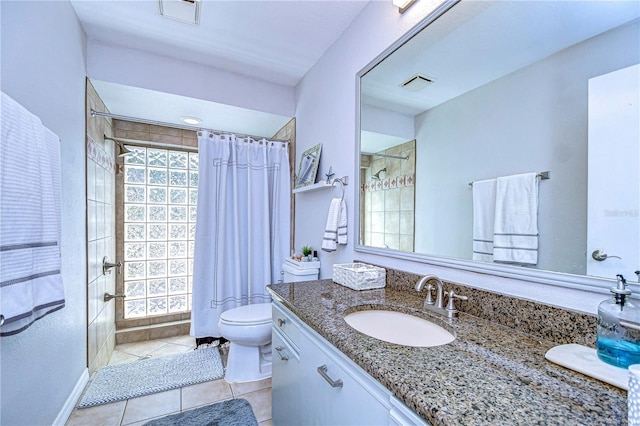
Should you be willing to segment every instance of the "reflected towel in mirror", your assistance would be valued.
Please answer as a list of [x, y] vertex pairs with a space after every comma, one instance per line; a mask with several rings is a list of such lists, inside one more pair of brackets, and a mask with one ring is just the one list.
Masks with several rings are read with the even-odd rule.
[[538, 181], [536, 172], [496, 178], [496, 199], [494, 233], [494, 244], [493, 257], [495, 262], [509, 263], [524, 265], [536, 265], [538, 256]]
[[496, 179], [475, 181], [472, 188], [473, 192], [473, 260], [488, 262], [493, 262], [493, 246], [495, 213], [496, 195]]

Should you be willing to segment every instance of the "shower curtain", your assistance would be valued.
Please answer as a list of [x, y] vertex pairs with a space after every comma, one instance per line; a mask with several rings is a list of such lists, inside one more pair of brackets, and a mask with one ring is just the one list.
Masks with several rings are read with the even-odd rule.
[[199, 150], [199, 178], [192, 294], [191, 336], [198, 338], [207, 337], [219, 337], [218, 322], [220, 314], [226, 310], [242, 305], [271, 302], [265, 286], [280, 280], [281, 265], [289, 251], [290, 225], [290, 181], [288, 147], [286, 143], [263, 140], [242, 139], [232, 135], [217, 135], [202, 130], [198, 134]]

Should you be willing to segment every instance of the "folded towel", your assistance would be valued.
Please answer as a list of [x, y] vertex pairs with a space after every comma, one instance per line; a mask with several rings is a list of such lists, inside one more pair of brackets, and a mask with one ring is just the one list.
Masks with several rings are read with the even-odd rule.
[[347, 213], [346, 204], [343, 198], [340, 203], [340, 207], [338, 227], [338, 239], [337, 241], [339, 245], [347, 245], [347, 234], [348, 230], [347, 225]]
[[2, 117], [0, 147], [0, 168], [1, 172], [0, 187], [0, 310], [4, 323], [0, 328], [0, 335], [5, 336], [19, 333], [43, 316], [64, 307], [64, 294], [61, 273], [60, 231], [61, 226], [60, 185], [60, 140], [54, 133], [44, 127], [38, 118], [8, 96], [2, 92], [1, 105]]
[[[342, 217], [341, 213], [343, 201], [339, 198], [332, 198], [330, 205], [327, 220], [323, 237], [322, 248], [323, 251], [332, 252], [336, 250], [339, 239], [338, 234]], [[344, 221], [344, 240], [346, 244], [346, 210], [345, 208]]]
[[511, 263], [522, 265], [537, 265], [538, 249], [538, 227], [537, 222], [538, 200], [538, 180], [535, 172], [497, 178], [496, 189], [496, 201], [494, 231], [494, 243], [493, 257], [495, 262]]
[[493, 246], [496, 194], [496, 179], [491, 179], [473, 182], [473, 260], [489, 262], [493, 262]]

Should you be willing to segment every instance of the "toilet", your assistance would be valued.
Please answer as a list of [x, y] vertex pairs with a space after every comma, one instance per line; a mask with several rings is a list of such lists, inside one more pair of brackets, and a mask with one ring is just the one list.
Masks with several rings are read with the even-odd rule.
[[[230, 383], [255, 381], [271, 377], [271, 340], [272, 310], [271, 303], [262, 303], [237, 307], [223, 312], [220, 317], [218, 325], [218, 332], [230, 342], [225, 375], [225, 380]], [[310, 264], [300, 268], [296, 263], [286, 262], [282, 265], [284, 282], [293, 282], [313, 280], [318, 280], [320, 262], [302, 262]]]

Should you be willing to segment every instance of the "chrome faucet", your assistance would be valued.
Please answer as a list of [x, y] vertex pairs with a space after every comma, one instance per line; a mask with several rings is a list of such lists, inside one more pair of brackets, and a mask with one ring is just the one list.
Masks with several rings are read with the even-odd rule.
[[427, 291], [428, 293], [423, 308], [426, 310], [432, 311], [450, 318], [457, 317], [459, 311], [455, 308], [454, 299], [466, 300], [469, 298], [457, 294], [452, 290], [448, 292], [448, 303], [446, 308], [444, 307], [443, 294], [443, 283], [436, 275], [426, 275], [417, 282], [415, 286], [416, 291], [420, 292], [429, 281], [435, 281], [437, 285], [435, 302], [433, 299], [431, 292], [434, 288], [431, 284], [427, 284]]

